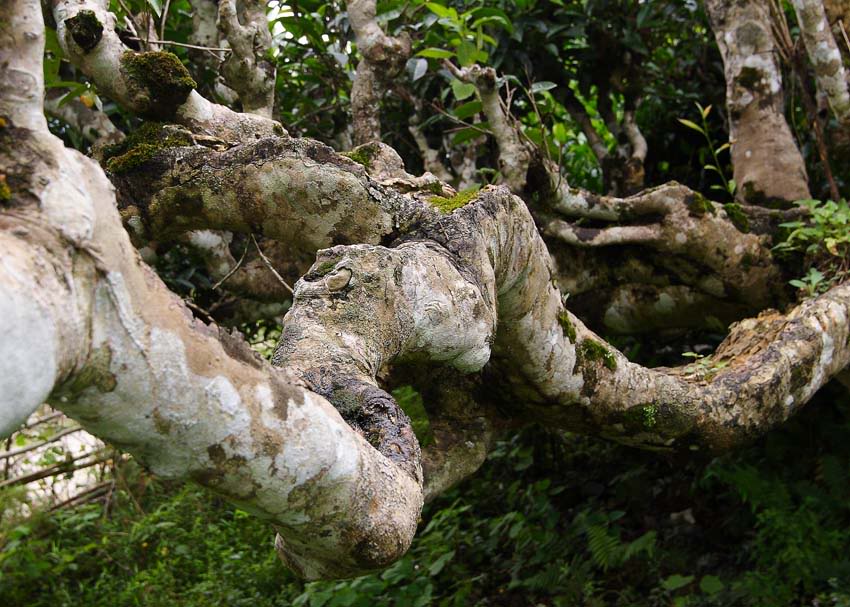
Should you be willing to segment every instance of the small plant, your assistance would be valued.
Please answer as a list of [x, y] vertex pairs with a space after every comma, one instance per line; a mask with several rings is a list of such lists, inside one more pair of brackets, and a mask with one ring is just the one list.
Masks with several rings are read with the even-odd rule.
[[828, 281], [825, 280], [825, 275], [814, 267], [811, 267], [806, 275], [799, 279], [788, 281], [792, 286], [805, 291], [808, 297], [812, 297], [825, 291], [828, 286]]
[[694, 376], [699, 376], [700, 379], [710, 380], [720, 371], [729, 365], [728, 361], [713, 361], [710, 357], [690, 351], [682, 354], [683, 357], [694, 359], [692, 364], [687, 365], [686, 369], [688, 373]]
[[781, 253], [802, 253], [809, 269], [806, 275], [798, 279], [792, 280], [790, 284], [802, 290], [810, 297], [823, 292], [850, 274], [850, 209], [846, 200], [840, 202], [811, 200], [803, 200], [796, 203], [810, 212], [806, 221], [800, 220], [779, 225], [789, 231], [785, 239], [774, 247], [774, 251]]
[[701, 125], [684, 118], [679, 118], [678, 121], [684, 125], [698, 132], [705, 138], [708, 149], [713, 159], [713, 163], [706, 163], [703, 167], [704, 170], [715, 172], [720, 177], [722, 184], [714, 184], [710, 186], [711, 189], [723, 191], [727, 193], [730, 197], [734, 197], [736, 186], [735, 180], [731, 178], [727, 178], [719, 159], [719, 154], [732, 146], [729, 141], [717, 147], [714, 141], [710, 134], [708, 122], [708, 117], [712, 109], [711, 105], [704, 107], [698, 102], [695, 104], [699, 111], [701, 119]]

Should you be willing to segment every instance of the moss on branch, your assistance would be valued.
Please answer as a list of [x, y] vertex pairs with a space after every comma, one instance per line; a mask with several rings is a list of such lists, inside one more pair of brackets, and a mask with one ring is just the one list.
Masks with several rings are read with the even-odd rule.
[[120, 174], [129, 172], [141, 166], [156, 156], [159, 150], [166, 148], [189, 146], [194, 144], [191, 134], [177, 127], [156, 122], [148, 122], [132, 133], [123, 141], [117, 145], [107, 146], [104, 150], [104, 165], [112, 174]]
[[448, 198], [440, 196], [433, 196], [427, 201], [443, 214], [449, 214], [458, 209], [468, 204], [477, 198], [479, 191], [476, 189], [471, 189], [459, 193], [452, 197]]
[[139, 106], [140, 112], [157, 119], [167, 119], [173, 116], [177, 108], [183, 104], [197, 85], [186, 68], [174, 54], [162, 51], [156, 51], [139, 53], [128, 51], [121, 56], [121, 70], [127, 81], [129, 92]]

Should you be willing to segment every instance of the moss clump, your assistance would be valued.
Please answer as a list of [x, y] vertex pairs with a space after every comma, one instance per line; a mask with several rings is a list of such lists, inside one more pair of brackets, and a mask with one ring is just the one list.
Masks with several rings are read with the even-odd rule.
[[121, 143], [105, 147], [104, 152], [104, 162], [107, 169], [114, 174], [126, 173], [142, 165], [153, 158], [162, 148], [190, 146], [195, 144], [190, 134], [176, 127], [154, 122], [149, 122], [144, 124], [131, 134]]
[[0, 203], [2, 203], [10, 201], [12, 197], [12, 193], [10, 188], [6, 180], [6, 175], [0, 175]]
[[691, 214], [697, 216], [702, 216], [706, 214], [715, 215], [716, 211], [712, 202], [699, 193], [695, 192], [686, 200], [686, 204]]
[[612, 371], [616, 370], [617, 366], [616, 357], [601, 344], [593, 340], [587, 339], [581, 342], [580, 349], [580, 354], [583, 361], [601, 361], [605, 367]]
[[443, 214], [450, 214], [455, 210], [468, 204], [477, 198], [478, 194], [478, 189], [471, 189], [459, 193], [449, 199], [441, 196], [434, 196], [430, 198], [428, 202]]
[[565, 311], [561, 311], [558, 316], [558, 321], [564, 332], [564, 334], [573, 344], [576, 339], [576, 331], [574, 326], [570, 319], [569, 314]]
[[141, 112], [154, 118], [167, 119], [171, 117], [179, 106], [183, 104], [197, 85], [186, 68], [174, 54], [162, 51], [155, 51], [139, 53], [128, 51], [121, 56], [122, 72], [127, 80], [129, 90], [135, 101], [140, 107]]
[[743, 233], [748, 233], [750, 230], [750, 224], [747, 215], [745, 214], [741, 205], [736, 203], [728, 203], [724, 205], [724, 209], [729, 219], [737, 229]]
[[81, 10], [75, 16], [65, 20], [65, 24], [69, 33], [76, 44], [86, 53], [94, 49], [102, 38], [103, 26], [97, 18], [96, 14], [90, 10]]
[[346, 152], [342, 152], [341, 155], [346, 157], [363, 166], [368, 170], [371, 166], [374, 159], [378, 155], [378, 150], [377, 146], [368, 143]]

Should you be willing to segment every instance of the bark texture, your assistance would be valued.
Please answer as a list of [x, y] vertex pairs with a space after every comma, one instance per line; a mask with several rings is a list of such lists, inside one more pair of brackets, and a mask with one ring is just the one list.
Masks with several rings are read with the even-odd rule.
[[844, 67], [841, 53], [832, 34], [823, 3], [819, 0], [794, 0], [793, 3], [801, 33], [814, 71], [819, 91], [825, 96], [833, 113], [840, 122], [845, 123], [850, 122], [850, 93], [848, 89], [847, 74]]
[[[306, 578], [354, 576], [387, 565], [404, 553], [413, 538], [423, 501], [476, 470], [499, 432], [534, 420], [559, 429], [595, 434], [643, 448], [662, 450], [725, 449], [786, 420], [850, 362], [850, 284], [839, 285], [788, 310], [738, 322], [713, 357], [685, 367], [648, 369], [630, 361], [586, 326], [567, 305], [556, 264], [568, 257], [551, 255], [529, 206], [513, 192], [531, 193], [548, 237], [580, 261], [612, 245], [642, 246], [688, 279], [661, 287], [655, 319], [678, 297], [692, 306], [750, 297], [766, 306], [777, 274], [756, 213], [713, 203], [674, 183], [630, 198], [598, 197], [569, 187], [552, 164], [533, 154], [508, 120], [489, 73], [473, 73], [503, 156], [519, 164], [502, 168], [506, 184], [459, 194], [432, 175], [409, 176], [396, 152], [378, 142], [358, 147], [346, 157], [315, 141], [263, 134], [272, 121], [241, 116], [232, 128], [222, 112], [194, 114], [205, 103], [183, 100], [172, 115], [184, 127], [160, 126], [155, 145], [128, 148], [105, 162], [108, 173], [49, 134], [43, 114], [43, 19], [35, 0], [7, 0], [0, 30], [0, 182], [9, 188], [0, 203], [0, 432], [6, 433], [46, 400], [165, 477], [194, 479], [276, 525], [277, 549], [286, 564]], [[296, 255], [315, 255], [315, 261], [297, 284], [272, 365], [252, 353], [243, 339], [198, 320], [142, 260], [121, 220], [136, 240], [181, 238], [210, 251], [210, 262], [232, 264], [224, 232], [242, 233], [259, 247], [276, 240]], [[143, 112], [150, 100], [114, 62], [119, 43], [103, 7], [93, 6], [103, 36], [96, 40], [62, 30], [74, 58], [97, 78], [120, 76], [106, 91]], [[393, 375], [415, 376], [433, 420], [436, 442], [422, 453], [408, 419], [387, 390]], [[58, 3], [57, 24], [79, 14], [79, 6]], [[642, 324], [646, 316], [612, 313], [612, 324]], [[581, 267], [567, 270], [577, 285], [593, 282]], [[628, 310], [635, 285], [623, 283], [618, 295]], [[694, 260], [694, 272], [672, 258]], [[581, 218], [600, 222], [601, 228], [579, 224]]]
[[805, 167], [785, 118], [782, 79], [778, 63], [776, 46], [771, 30], [770, 13], [767, 0], [740, 2], [733, 0], [705, 0], [717, 43], [723, 59], [727, 85], [727, 96], [734, 175], [739, 199], [752, 204], [785, 205], [796, 200], [810, 198]]

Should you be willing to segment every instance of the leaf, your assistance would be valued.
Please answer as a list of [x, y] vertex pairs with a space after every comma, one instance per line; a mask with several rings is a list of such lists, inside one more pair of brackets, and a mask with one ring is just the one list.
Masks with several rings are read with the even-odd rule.
[[675, 573], [664, 580], [661, 585], [666, 591], [674, 591], [682, 588], [688, 585], [694, 580], [694, 576], [683, 576]]
[[452, 145], [459, 145], [476, 138], [482, 135], [483, 124], [478, 124], [479, 128], [467, 127], [458, 131], [452, 138]]
[[436, 48], [431, 47], [418, 52], [417, 56], [429, 58], [440, 59], [444, 59], [454, 57], [455, 53], [452, 51]]
[[470, 117], [482, 111], [482, 104], [479, 100], [474, 100], [455, 107], [452, 111], [452, 115], [461, 120], [465, 120]]
[[457, 53], [458, 61], [462, 67], [468, 67], [475, 63], [478, 55], [478, 49], [475, 44], [468, 41], [462, 41], [457, 49]]
[[452, 79], [451, 84], [452, 90], [456, 99], [459, 101], [467, 98], [474, 94], [475, 90], [475, 86], [470, 83], [465, 83], [457, 79]]
[[147, 0], [147, 2], [155, 13], [157, 17], [160, 17], [162, 12], [162, 6], [159, 0]]
[[711, 575], [706, 575], [701, 580], [699, 586], [701, 591], [709, 595], [714, 595], [722, 591], [725, 587], [722, 581], [718, 577]]
[[455, 555], [455, 550], [450, 550], [452, 551], [447, 552], [442, 555], [428, 567], [429, 575], [434, 576], [440, 573], [445, 566]]
[[408, 65], [412, 81], [416, 81], [423, 77], [428, 72], [428, 59], [420, 58], [418, 59], [413, 59], [409, 60]]
[[531, 88], [531, 92], [534, 93], [546, 91], [556, 88], [557, 84], [553, 82], [549, 81], [540, 81], [532, 84]]
[[707, 118], [710, 112], [711, 112], [712, 106], [710, 103], [709, 105], [702, 109], [701, 113], [703, 118]]
[[679, 118], [677, 120], [684, 125], [702, 134], [704, 134], [703, 128], [692, 121], [687, 119]]
[[457, 22], [457, 12], [450, 8], [434, 2], [425, 2], [426, 7], [439, 17], [442, 18], [446, 18]]
[[718, 154], [723, 151], [731, 147], [731, 144], [727, 142], [723, 144], [714, 151]]

